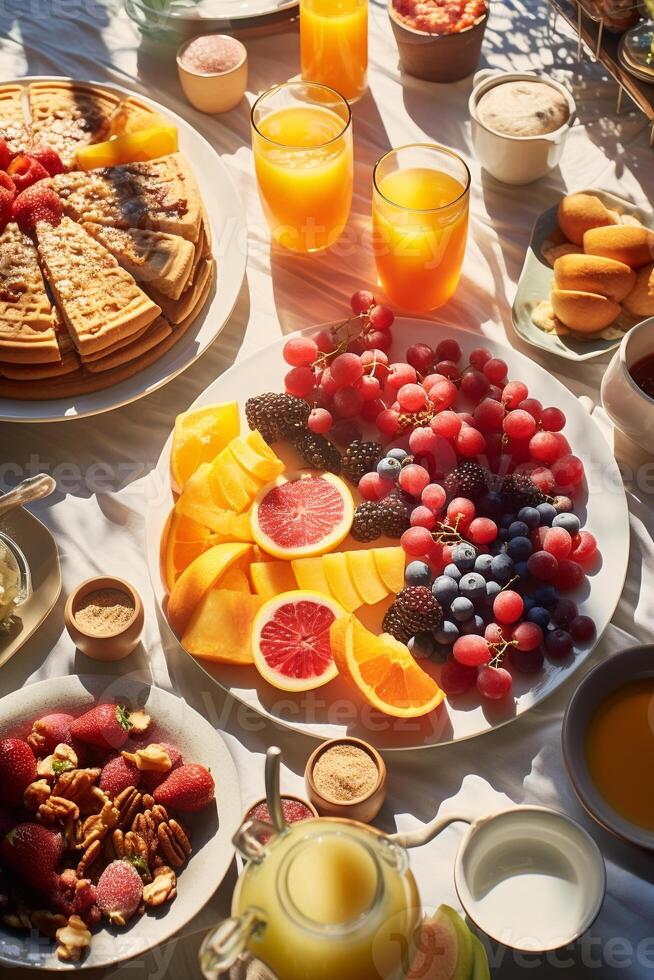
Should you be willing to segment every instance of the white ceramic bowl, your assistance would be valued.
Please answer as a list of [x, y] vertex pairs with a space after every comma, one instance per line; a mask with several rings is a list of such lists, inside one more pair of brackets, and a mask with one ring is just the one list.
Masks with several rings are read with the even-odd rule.
[[63, 963], [56, 958], [53, 943], [46, 941], [36, 933], [28, 934], [0, 925], [0, 977], [12, 975], [11, 967], [36, 967], [57, 971], [112, 967], [119, 962], [139, 955], [167, 940], [195, 916], [210, 899], [228, 870], [234, 855], [231, 839], [240, 824], [242, 809], [237, 772], [231, 756], [220, 734], [182, 699], [164, 691], [119, 675], [90, 675], [52, 678], [26, 687], [0, 699], [0, 739], [12, 732], [28, 733], [33, 719], [58, 710], [80, 715], [99, 700], [145, 707], [155, 721], [154, 733], [160, 732], [176, 743], [187, 760], [198, 762], [210, 768], [216, 783], [216, 803], [195, 814], [187, 814], [185, 821], [191, 831], [192, 855], [179, 877], [177, 898], [156, 915], [144, 915], [124, 929], [103, 928], [95, 932], [89, 952], [80, 964]]
[[630, 373], [630, 369], [640, 360], [654, 351], [654, 317], [643, 321], [626, 333], [603, 378], [601, 388], [602, 404], [614, 425], [636, 442], [648, 452], [654, 454], [654, 401], [636, 383]]
[[[516, 185], [527, 184], [539, 179], [559, 164], [562, 155], [566, 138], [575, 118], [576, 104], [570, 92], [561, 84], [547, 77], [527, 72], [507, 72], [485, 69], [475, 75], [469, 103], [469, 109], [472, 125], [472, 139], [475, 153], [483, 168], [500, 182]], [[565, 98], [569, 109], [569, 116], [565, 124], [554, 132], [538, 136], [512, 136], [495, 132], [482, 123], [477, 112], [477, 107], [482, 96], [494, 86], [512, 81], [537, 81], [551, 86]]]

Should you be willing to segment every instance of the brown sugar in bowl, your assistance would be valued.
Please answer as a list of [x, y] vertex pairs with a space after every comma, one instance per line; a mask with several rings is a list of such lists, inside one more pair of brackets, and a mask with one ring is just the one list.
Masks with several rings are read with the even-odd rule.
[[[131, 654], [140, 641], [144, 623], [144, 610], [140, 596], [130, 584], [122, 579], [107, 576], [88, 579], [79, 585], [68, 597], [64, 612], [65, 625], [70, 636], [77, 648], [90, 658], [101, 661], [117, 661], [125, 658]], [[125, 615], [125, 622], [111, 623], [103, 623], [100, 619], [96, 627], [89, 621], [85, 622], [81, 614], [84, 609], [84, 601], [94, 594], [115, 592], [124, 595], [127, 601], [125, 605], [131, 615]]]
[[[387, 772], [385, 764], [381, 756], [373, 747], [363, 740], [348, 737], [328, 741], [317, 748], [310, 757], [305, 772], [305, 781], [309, 800], [321, 816], [344, 818], [366, 823], [373, 821], [383, 806], [387, 790]], [[315, 769], [318, 762], [330, 750], [340, 746], [353, 747], [367, 754], [377, 768], [377, 778], [370, 790], [363, 795], [346, 800], [340, 800], [330, 796], [318, 787], [315, 776]]]
[[397, 16], [394, 9], [393, 0], [388, 0], [388, 14], [399, 51], [402, 70], [413, 77], [433, 82], [448, 83], [458, 81], [471, 75], [477, 68], [480, 58], [482, 44], [488, 19], [488, 12], [479, 17], [472, 26], [461, 31], [447, 34], [430, 33], [411, 27]]

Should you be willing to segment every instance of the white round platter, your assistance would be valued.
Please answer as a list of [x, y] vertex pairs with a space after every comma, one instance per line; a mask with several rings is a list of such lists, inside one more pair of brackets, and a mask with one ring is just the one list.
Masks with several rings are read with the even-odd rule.
[[[544, 369], [519, 352], [466, 330], [405, 317], [395, 321], [392, 357], [402, 358], [408, 345], [421, 341], [434, 345], [445, 336], [457, 339], [465, 355], [481, 343], [509, 364], [509, 377], [525, 381], [531, 394], [547, 406], [556, 405], [568, 416], [565, 431], [573, 450], [584, 461], [590, 489], [586, 498], [577, 500], [575, 509], [585, 527], [596, 535], [603, 557], [580, 594], [571, 594], [584, 614], [591, 616], [597, 625], [597, 639], [579, 650], [573, 660], [557, 665], [547, 662], [540, 674], [515, 674], [513, 702], [480, 702], [476, 692], [453, 700], [423, 719], [409, 721], [387, 718], [361, 704], [345, 681], [338, 679], [310, 694], [296, 695], [279, 692], [261, 679], [254, 668], [198, 663], [225, 690], [261, 714], [286, 727], [320, 739], [349, 735], [367, 739], [383, 750], [414, 749], [459, 741], [488, 732], [517, 718], [565, 683], [589, 656], [610, 621], [622, 591], [627, 569], [629, 546], [628, 509], [619, 469], [600, 431], [574, 395]], [[235, 400], [243, 409], [246, 398], [267, 391], [283, 391], [283, 380], [287, 367], [281, 358], [285, 337], [231, 368], [200, 395], [193, 407]], [[161, 494], [160, 487], [169, 487], [170, 438], [151, 477], [157, 480], [158, 493], [152, 492], [147, 525], [147, 550], [149, 569], [156, 597], [163, 611], [165, 594], [160, 575], [159, 542], [173, 499], [171, 491]], [[427, 669], [438, 678], [438, 667], [427, 662]]]
[[[0, 398], [0, 421], [27, 422], [46, 422], [88, 417], [124, 406], [160, 388], [187, 368], [202, 355], [218, 336], [229, 319], [238, 297], [245, 273], [247, 258], [247, 230], [243, 209], [236, 187], [216, 150], [189, 123], [166, 107], [138, 93], [117, 85], [90, 82], [124, 97], [135, 96], [171, 121], [178, 129], [180, 151], [186, 156], [194, 173], [210, 220], [213, 238], [213, 254], [217, 264], [217, 279], [216, 286], [203, 311], [178, 342], [155, 362], [129, 379], [103, 390], [70, 398], [35, 401]], [[37, 81], [61, 81], [59, 76], [33, 76], [9, 81], [13, 84], [27, 85]]]
[[144, 915], [125, 928], [103, 928], [95, 932], [88, 954], [79, 964], [66, 964], [57, 959], [53, 944], [34, 933], [29, 935], [0, 925], [0, 964], [60, 971], [112, 967], [119, 962], [142, 954], [167, 940], [188, 923], [210, 899], [228, 871], [234, 855], [231, 840], [242, 818], [240, 790], [236, 768], [222, 737], [206, 720], [179, 698], [167, 692], [124, 677], [91, 675], [52, 678], [23, 688], [0, 699], [0, 739], [15, 731], [20, 735], [29, 733], [32, 721], [48, 713], [65, 710], [78, 715], [92, 707], [98, 700], [145, 707], [155, 722], [154, 732], [170, 738], [181, 750], [185, 760], [201, 763], [211, 770], [216, 784], [216, 802], [198, 813], [185, 815], [184, 822], [190, 831], [193, 854], [179, 876], [177, 898], [153, 915]]

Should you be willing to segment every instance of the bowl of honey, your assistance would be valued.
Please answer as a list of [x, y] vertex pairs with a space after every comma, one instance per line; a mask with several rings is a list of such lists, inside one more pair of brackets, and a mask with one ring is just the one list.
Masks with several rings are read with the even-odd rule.
[[602, 380], [601, 395], [603, 406], [614, 425], [649, 453], [654, 454], [654, 316], [638, 324], [626, 333]]
[[654, 850], [654, 781], [650, 778], [654, 767], [654, 644], [630, 647], [603, 662], [586, 675], [569, 702], [562, 729], [562, 744], [565, 763], [578, 798], [590, 815], [605, 828], [617, 836], [649, 850]]

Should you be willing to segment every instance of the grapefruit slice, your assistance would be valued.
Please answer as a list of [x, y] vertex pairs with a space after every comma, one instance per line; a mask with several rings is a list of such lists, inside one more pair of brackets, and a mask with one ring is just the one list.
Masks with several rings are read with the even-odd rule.
[[415, 718], [424, 716], [438, 707], [444, 699], [444, 694], [433, 679], [419, 667], [406, 646], [387, 634], [376, 636], [367, 630], [352, 614], [336, 620], [331, 629], [332, 652], [339, 672], [355, 686], [366, 701], [387, 715], [400, 718]]
[[314, 592], [297, 590], [269, 599], [259, 610], [252, 627], [252, 648], [255, 665], [263, 678], [276, 688], [291, 692], [301, 692], [315, 689], [328, 683], [337, 676], [338, 671], [333, 658], [330, 631], [332, 624], [346, 613], [333, 598]]
[[252, 534], [260, 548], [274, 557], [288, 560], [322, 555], [336, 548], [349, 533], [354, 513], [354, 503], [349, 489], [341, 479], [329, 473], [304, 475], [292, 480], [280, 477], [263, 487], [255, 499], [251, 512]]

